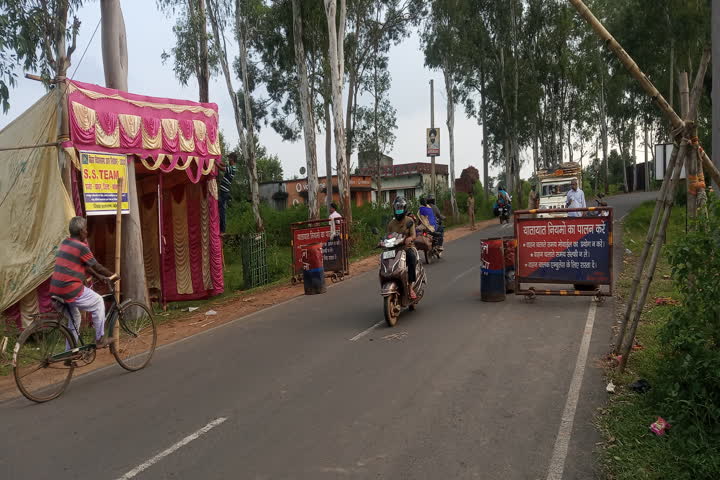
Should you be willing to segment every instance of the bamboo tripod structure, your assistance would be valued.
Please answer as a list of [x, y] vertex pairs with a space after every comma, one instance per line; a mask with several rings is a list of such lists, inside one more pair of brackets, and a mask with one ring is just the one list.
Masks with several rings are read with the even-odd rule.
[[[645, 304], [650, 286], [662, 248], [672, 208], [675, 193], [683, 165], [689, 160], [692, 151], [700, 161], [699, 171], [705, 168], [716, 182], [720, 183], [720, 172], [714, 165], [697, 141], [697, 128], [694, 121], [701, 96], [702, 84], [709, 59], [708, 51], [706, 51], [691, 94], [683, 100], [683, 114], [687, 120], [682, 120], [634, 61], [581, 0], [569, 0], [570, 2], [637, 81], [670, 121], [673, 128], [674, 145], [672, 155], [657, 200], [642, 253], [638, 263], [614, 351], [622, 354], [619, 366], [620, 371], [624, 371], [633, 343], [642, 309]], [[651, 260], [646, 267], [649, 255]], [[629, 324], [630, 330], [626, 332]]]

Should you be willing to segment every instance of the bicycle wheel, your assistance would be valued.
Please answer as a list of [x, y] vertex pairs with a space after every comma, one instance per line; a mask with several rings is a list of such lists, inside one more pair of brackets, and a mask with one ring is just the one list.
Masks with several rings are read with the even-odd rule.
[[75, 340], [67, 329], [57, 321], [48, 321], [29, 328], [20, 336], [15, 347], [13, 359], [13, 368], [15, 380], [19, 390], [29, 400], [40, 403], [54, 399], [61, 395], [71, 380], [75, 365], [71, 362], [66, 366], [66, 361], [72, 359], [73, 353], [66, 353], [66, 342], [74, 349], [76, 345]]
[[110, 345], [111, 351], [118, 363], [127, 370], [134, 372], [143, 368], [151, 361], [157, 342], [157, 331], [151, 311], [144, 304], [137, 302], [132, 302], [123, 306], [119, 313], [119, 341]]

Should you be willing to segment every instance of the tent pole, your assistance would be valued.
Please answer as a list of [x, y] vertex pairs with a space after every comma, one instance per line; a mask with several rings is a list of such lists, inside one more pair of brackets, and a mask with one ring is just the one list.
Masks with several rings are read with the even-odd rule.
[[[115, 244], [115, 273], [120, 276], [121, 260], [121, 249], [122, 207], [122, 196], [124, 184], [124, 178], [120, 177], [118, 180], [117, 203], [116, 217]], [[119, 349], [119, 322], [116, 321], [114, 325], [114, 329], [112, 333], [115, 339], [115, 347]], [[119, 305], [121, 298], [121, 285], [120, 280], [117, 280], [115, 293], [116, 297], [116, 301]]]

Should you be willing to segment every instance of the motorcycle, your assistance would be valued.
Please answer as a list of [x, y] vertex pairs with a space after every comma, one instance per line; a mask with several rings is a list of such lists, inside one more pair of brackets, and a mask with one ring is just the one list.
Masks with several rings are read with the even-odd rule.
[[[598, 193], [594, 199], [598, 207], [607, 207], [608, 203], [603, 200], [605, 194]], [[586, 216], [591, 217], [607, 216], [609, 215], [608, 211], [597, 211], [593, 211], [587, 212]]]
[[416, 249], [424, 254], [426, 264], [430, 264], [433, 258], [442, 259], [442, 250], [440, 247], [439, 243], [442, 233], [430, 231], [425, 223], [420, 222], [416, 216], [412, 215], [411, 216], [418, 226], [416, 229], [416, 239], [414, 244]]
[[498, 216], [501, 224], [505, 223], [509, 223], [510, 214], [510, 210], [509, 206], [505, 205], [501, 206], [498, 206]]
[[417, 261], [416, 270], [416, 280], [413, 285], [416, 295], [415, 299], [410, 298], [409, 290], [408, 269], [403, 234], [391, 233], [381, 240], [377, 247], [383, 250], [380, 256], [380, 266], [379, 277], [381, 285], [381, 295], [383, 299], [385, 322], [391, 327], [395, 326], [402, 310], [406, 308], [412, 312], [423, 297], [427, 281], [426, 275], [421, 262]]

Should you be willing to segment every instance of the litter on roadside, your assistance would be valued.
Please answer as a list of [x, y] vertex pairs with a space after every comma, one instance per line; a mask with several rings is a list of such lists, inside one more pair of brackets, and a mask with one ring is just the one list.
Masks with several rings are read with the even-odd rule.
[[628, 255], [632, 255], [632, 251], [631, 250], [626, 248], [625, 250], [625, 254]]
[[657, 297], [655, 300], [655, 304], [658, 305], [678, 305], [679, 303], [680, 302], [669, 297]]
[[640, 394], [644, 394], [652, 388], [650, 384], [646, 379], [640, 379], [629, 385], [630, 389], [635, 392]]
[[189, 307], [185, 310], [188, 312], [192, 312], [195, 311], [199, 309], [199, 307]]
[[217, 315], [217, 312], [213, 310], [209, 310], [204, 314], [207, 316], [212, 316]]
[[654, 433], [659, 436], [663, 436], [670, 429], [671, 425], [665, 420], [661, 417], [658, 417], [656, 421], [649, 426], [650, 430]]
[[606, 391], [609, 393], [613, 394], [615, 393], [615, 389], [616, 387], [612, 381], [611, 381], [607, 384], [606, 389]]

